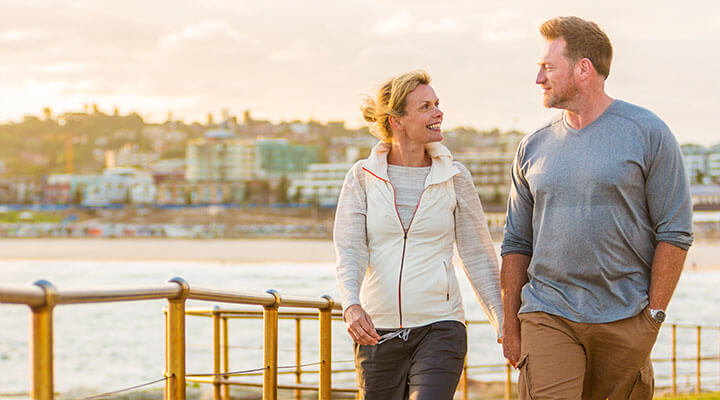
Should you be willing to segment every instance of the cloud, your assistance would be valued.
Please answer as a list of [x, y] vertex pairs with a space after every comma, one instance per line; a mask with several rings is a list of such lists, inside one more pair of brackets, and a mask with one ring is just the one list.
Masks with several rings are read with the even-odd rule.
[[385, 36], [404, 32], [409, 30], [412, 25], [413, 25], [414, 21], [413, 17], [406, 11], [399, 11], [388, 18], [381, 21], [374, 26], [373, 31], [376, 35]]
[[186, 25], [180, 30], [162, 36], [158, 41], [159, 48], [169, 48], [179, 46], [186, 42], [191, 41], [196, 42], [210, 40], [223, 40], [240, 43], [249, 41], [247, 37], [232, 27], [227, 21], [221, 20], [210, 20], [206, 19], [199, 22]]
[[309, 43], [303, 40], [296, 40], [288, 47], [271, 53], [268, 59], [273, 62], [280, 63], [295, 61], [305, 58], [311, 54], [311, 47]]
[[75, 72], [79, 72], [86, 71], [90, 67], [88, 64], [71, 62], [59, 62], [54, 64], [32, 66], [31, 69], [34, 72], [46, 73], [55, 74], [63, 74]]
[[43, 31], [37, 28], [26, 30], [7, 30], [0, 32], [0, 41], [9, 42], [17, 42], [34, 39], [42, 38], [45, 34]]
[[478, 35], [478, 39], [485, 42], [502, 43], [512, 42], [524, 39], [528, 36], [527, 31], [522, 30], [518, 29], [506, 28], [497, 28], [495, 29], [481, 29]]
[[373, 28], [373, 33], [379, 36], [385, 36], [404, 33], [418, 33], [422, 34], [435, 33], [457, 33], [466, 31], [466, 27], [464, 23], [457, 18], [448, 16], [443, 17], [438, 19], [434, 16], [425, 18], [417, 18], [406, 11], [402, 10], [379, 22]]
[[428, 23], [423, 23], [418, 26], [418, 30], [422, 33], [454, 33], [461, 32], [465, 31], [465, 27], [462, 23], [454, 18], [449, 17], [445, 17], [436, 22], [432, 21]]

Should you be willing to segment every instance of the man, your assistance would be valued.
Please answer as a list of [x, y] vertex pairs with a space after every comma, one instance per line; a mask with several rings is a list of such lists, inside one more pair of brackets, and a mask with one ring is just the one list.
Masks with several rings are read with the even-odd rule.
[[505, 317], [503, 351], [509, 362], [520, 370], [519, 389], [521, 399], [652, 399], [654, 384], [650, 353], [682, 269], [686, 253], [692, 242], [689, 186], [677, 141], [664, 123], [650, 111], [606, 95], [604, 87], [612, 57], [612, 46], [606, 34], [594, 23], [575, 17], [560, 17], [547, 21], [539, 28], [546, 42], [540, 61], [536, 83], [542, 87], [544, 106], [565, 110], [558, 117], [521, 141], [514, 163], [502, 255], [501, 276]]

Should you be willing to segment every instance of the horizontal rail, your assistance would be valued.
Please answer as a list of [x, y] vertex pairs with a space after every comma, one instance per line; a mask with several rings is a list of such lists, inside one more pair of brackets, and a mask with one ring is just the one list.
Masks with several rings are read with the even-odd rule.
[[32, 307], [37, 306], [43, 306], [46, 301], [45, 291], [41, 287], [36, 285], [22, 286], [16, 286], [2, 285], [0, 288], [0, 303], [17, 304], [27, 305]]
[[[318, 386], [311, 384], [279, 384], [277, 384], [277, 389], [298, 389], [314, 391], [318, 391]], [[263, 382], [245, 382], [220, 379], [218, 383], [235, 386], [258, 387], [263, 387]], [[359, 392], [357, 388], [350, 388], [332, 387], [331, 390], [332, 392], [355, 393]], [[193, 379], [187, 378], [188, 382], [212, 384], [216, 381], [205, 379]]]
[[[214, 315], [222, 315], [222, 318], [235, 319], [261, 318], [264, 312], [257, 310], [223, 309], [224, 308], [208, 309], [194, 309], [186, 309], [186, 315], [197, 316], [211, 317]], [[280, 311], [277, 316], [281, 319], [294, 319], [299, 318], [307, 320], [317, 320], [318, 316], [317, 312], [311, 311]], [[332, 311], [332, 317], [342, 319], [342, 314], [339, 309]]]
[[133, 301], [174, 298], [181, 294], [182, 290], [176, 283], [167, 283], [161, 286], [131, 287], [125, 287], [79, 290], [58, 290], [56, 300], [56, 304], [80, 304], [110, 302]]
[[267, 306], [271, 306], [275, 305], [276, 299], [272, 294], [266, 293], [257, 293], [234, 291], [229, 291], [197, 287], [190, 287], [188, 299], [240, 304], [245, 304]]
[[[170, 282], [160, 285], [124, 287], [111, 287], [76, 290], [67, 290], [53, 289], [53, 305], [70, 304], [79, 304], [164, 299], [173, 299], [183, 296], [185, 288], [178, 282]], [[279, 296], [279, 302], [274, 294], [268, 293], [263, 293], [236, 291], [229, 291], [197, 287], [189, 287], [187, 291], [187, 299], [247, 305], [275, 306], [286, 307], [326, 309], [341, 310], [341, 305], [327, 298], [315, 298], [291, 296], [284, 297]], [[0, 303], [17, 304], [22, 304], [34, 307], [40, 307], [48, 305], [48, 296], [44, 288], [37, 284], [36, 285], [20, 286], [0, 285]]]

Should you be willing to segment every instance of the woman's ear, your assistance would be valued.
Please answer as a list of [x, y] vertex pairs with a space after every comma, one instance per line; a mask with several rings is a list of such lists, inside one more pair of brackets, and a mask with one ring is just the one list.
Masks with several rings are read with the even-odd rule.
[[388, 118], [391, 128], [395, 129], [396, 130], [401, 131], [403, 130], [403, 126], [402, 121], [401, 119], [392, 115], [389, 115]]

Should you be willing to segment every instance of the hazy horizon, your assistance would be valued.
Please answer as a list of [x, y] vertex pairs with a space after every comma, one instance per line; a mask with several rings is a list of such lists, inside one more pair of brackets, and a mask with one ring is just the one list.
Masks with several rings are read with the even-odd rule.
[[559, 111], [542, 108], [541, 91], [534, 83], [537, 59], [543, 42], [536, 30], [544, 20], [560, 15], [577, 15], [597, 22], [609, 35], [616, 51], [606, 91], [612, 96], [653, 110], [669, 125], [681, 143], [715, 144], [720, 140], [710, 119], [720, 102], [716, 98], [720, 88], [720, 2], [705, 0], [684, 4], [668, 1], [609, 2], [588, 4], [570, 1], [535, 2], [526, 0], [503, 4], [486, 4], [465, 0], [444, 3], [415, 1], [349, 3], [328, 1], [225, 2], [214, 0], [176, 2], [106, 1], [36, 1], [0, 0], [0, 122], [18, 121], [25, 115], [41, 115], [45, 106], [57, 113], [82, 110], [84, 104], [97, 104], [101, 110], [110, 114], [115, 106], [123, 113], [136, 112], [150, 122], [164, 122], [169, 111], [177, 120], [205, 122], [208, 111], [214, 114], [216, 122], [223, 108], [238, 116], [248, 109], [256, 119], [342, 121], [352, 128], [363, 126], [359, 109], [363, 94], [373, 94], [378, 84], [391, 75], [419, 67], [430, 72], [445, 115], [444, 129], [467, 125], [482, 130], [497, 128], [531, 132]]

